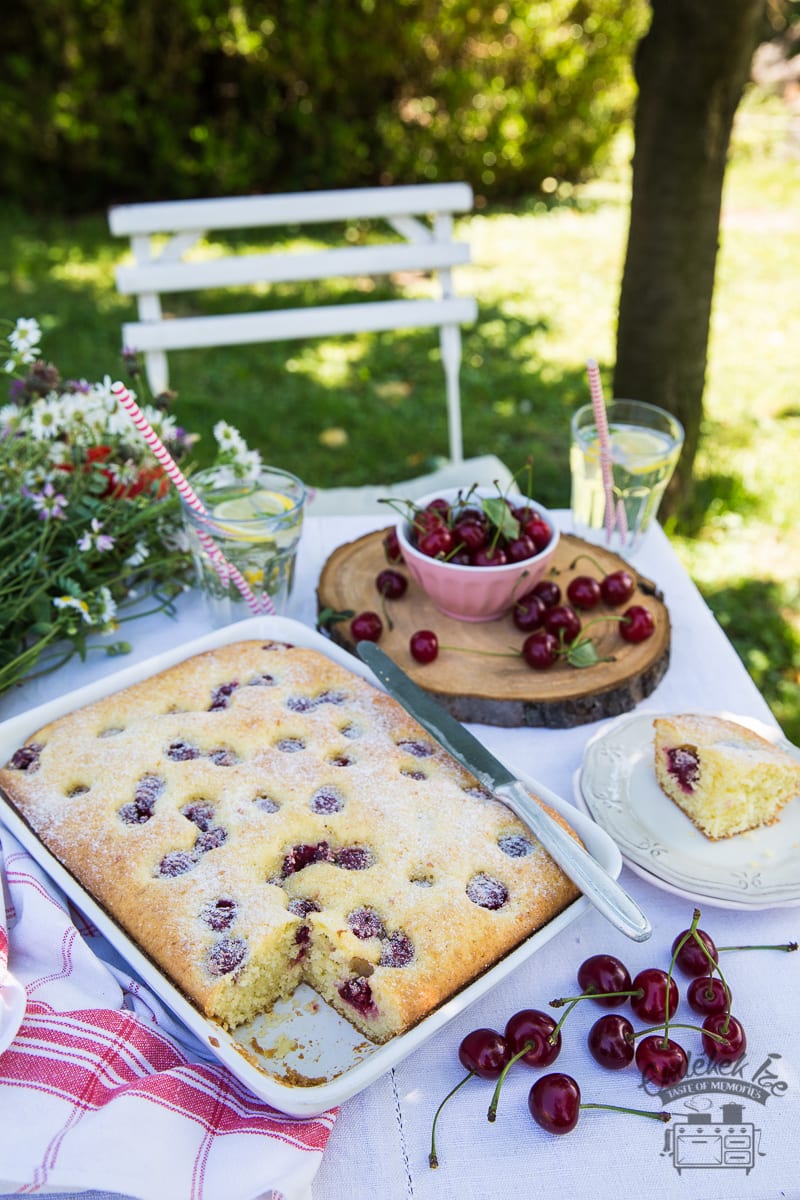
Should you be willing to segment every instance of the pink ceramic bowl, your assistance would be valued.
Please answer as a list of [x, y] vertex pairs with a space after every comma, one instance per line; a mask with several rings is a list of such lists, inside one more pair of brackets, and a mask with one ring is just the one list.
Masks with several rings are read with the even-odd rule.
[[[508, 498], [513, 505], [529, 505], [544, 519], [551, 531], [551, 539], [548, 545], [536, 555], [523, 561], [492, 567], [453, 564], [424, 555], [410, 543], [411, 528], [408, 519], [397, 523], [397, 535], [405, 563], [411, 576], [427, 595], [438, 610], [447, 616], [470, 622], [494, 621], [508, 611], [514, 603], [537, 583], [552, 562], [559, 540], [559, 533], [551, 516], [537, 501], [512, 493]], [[415, 503], [416, 509], [422, 509], [437, 497], [454, 504], [464, 489], [444, 489], [419, 498]], [[471, 497], [498, 497], [497, 488], [477, 488], [472, 491]]]

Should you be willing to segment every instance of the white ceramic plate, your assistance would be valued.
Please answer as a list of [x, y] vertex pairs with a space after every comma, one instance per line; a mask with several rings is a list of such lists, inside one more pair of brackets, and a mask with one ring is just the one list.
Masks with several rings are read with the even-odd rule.
[[[230, 1033], [201, 1014], [55, 859], [9, 805], [0, 796], [0, 818], [52, 878], [129, 963], [134, 971], [195, 1035], [207, 1053], [221, 1061], [255, 1094], [288, 1115], [314, 1115], [338, 1105], [370, 1084], [496, 984], [586, 910], [588, 903], [582, 896], [490, 970], [447, 1001], [413, 1029], [381, 1046], [371, 1043], [304, 984], [291, 999], [268, 1014]], [[32, 732], [59, 716], [145, 678], [188, 657], [215, 647], [248, 638], [275, 639], [315, 648], [352, 671], [375, 682], [371, 672], [362, 662], [308, 627], [286, 618], [262, 617], [240, 622], [174, 649], [9, 720], [0, 727], [0, 761], [6, 761]], [[591, 853], [615, 879], [621, 871], [622, 857], [610, 837], [566, 800], [558, 806]], [[293, 1071], [314, 1082], [306, 1086], [287, 1081], [287, 1074]], [[534, 791], [536, 782], [519, 775]]]
[[[800, 797], [789, 803], [777, 824], [716, 842], [707, 839], [660, 789], [653, 768], [653, 719], [660, 714], [645, 712], [623, 718], [596, 735], [587, 744], [582, 765], [575, 777], [576, 802], [615, 840], [627, 864], [649, 882], [687, 898], [738, 909], [800, 905]], [[719, 714], [751, 728], [800, 759], [800, 751], [767, 726], [749, 717]]]

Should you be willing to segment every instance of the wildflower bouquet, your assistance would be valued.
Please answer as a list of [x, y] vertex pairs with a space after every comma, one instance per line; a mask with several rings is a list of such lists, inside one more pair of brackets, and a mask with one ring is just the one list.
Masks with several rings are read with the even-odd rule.
[[[0, 408], [0, 694], [33, 671], [50, 670], [98, 645], [112, 655], [131, 649], [125, 641], [94, 640], [98, 634], [112, 634], [125, 621], [158, 610], [171, 611], [175, 596], [190, 584], [190, 559], [181, 524], [179, 503], [159, 464], [111, 393], [111, 382], [62, 381], [57, 369], [39, 358], [40, 328], [35, 320], [19, 319], [9, 335], [5, 372], [11, 376], [10, 402]], [[169, 397], [159, 397], [155, 404], [142, 404], [143, 412], [177, 462], [186, 458], [197, 437], [180, 428], [167, 410]], [[240, 476], [258, 473], [260, 458], [226, 422], [219, 422], [214, 431], [218, 446], [217, 462], [229, 462]], [[135, 354], [124, 355], [132, 378], [140, 374]], [[154, 605], [140, 605], [125, 617], [121, 611], [148, 595]]]

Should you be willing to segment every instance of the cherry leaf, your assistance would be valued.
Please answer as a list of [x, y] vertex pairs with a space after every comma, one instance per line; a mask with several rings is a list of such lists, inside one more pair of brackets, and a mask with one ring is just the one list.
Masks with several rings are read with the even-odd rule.
[[504, 498], [499, 496], [497, 497], [483, 497], [482, 502], [482, 508], [487, 517], [499, 531], [501, 536], [511, 539], [516, 538], [519, 533], [519, 523], [510, 510]]
[[573, 666], [581, 668], [585, 668], [593, 665], [600, 661], [597, 651], [593, 642], [589, 639], [584, 640], [570, 645], [567, 651], [567, 661]]

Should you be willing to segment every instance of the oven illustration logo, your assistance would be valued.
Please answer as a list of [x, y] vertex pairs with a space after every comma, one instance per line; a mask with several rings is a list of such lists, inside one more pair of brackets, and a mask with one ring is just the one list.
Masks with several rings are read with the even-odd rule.
[[745, 1057], [726, 1066], [725, 1074], [711, 1074], [718, 1066], [701, 1057], [690, 1063], [686, 1078], [680, 1083], [656, 1092], [665, 1108], [672, 1112], [672, 1120], [665, 1128], [662, 1155], [668, 1158], [679, 1174], [684, 1170], [713, 1169], [743, 1170], [747, 1175], [764, 1155], [761, 1145], [763, 1112], [752, 1118], [746, 1104], [753, 1103], [764, 1108], [769, 1100], [783, 1095], [788, 1087], [775, 1066], [781, 1055], [772, 1053], [753, 1071]]

